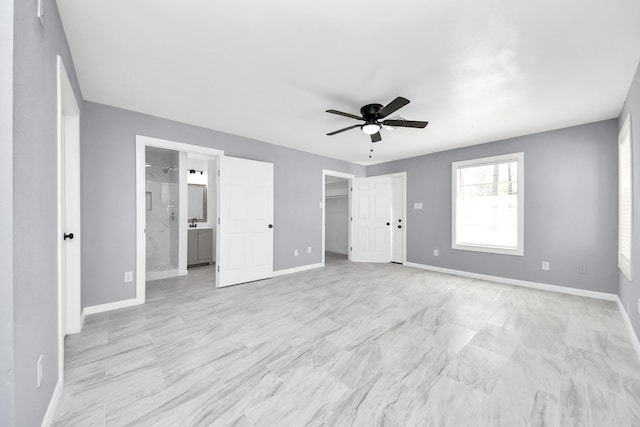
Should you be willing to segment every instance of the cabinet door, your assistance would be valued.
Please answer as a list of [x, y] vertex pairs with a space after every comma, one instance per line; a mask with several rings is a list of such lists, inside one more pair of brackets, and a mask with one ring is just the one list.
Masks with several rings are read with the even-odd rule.
[[198, 230], [189, 230], [188, 232], [187, 265], [192, 265], [198, 263]]
[[213, 229], [204, 229], [198, 231], [198, 262], [211, 262], [213, 257], [213, 248], [212, 250], [213, 242]]

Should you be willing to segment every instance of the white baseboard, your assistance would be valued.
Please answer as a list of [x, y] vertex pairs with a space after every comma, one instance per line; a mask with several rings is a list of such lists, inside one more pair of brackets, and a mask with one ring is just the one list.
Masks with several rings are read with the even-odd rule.
[[42, 427], [48, 427], [52, 424], [55, 414], [61, 395], [63, 388], [64, 379], [59, 377], [50, 400], [48, 407], [41, 424]]
[[124, 308], [142, 304], [145, 302], [135, 298], [131, 299], [104, 304], [93, 306], [85, 307], [82, 312], [83, 319], [87, 315], [105, 312], [122, 308]]
[[456, 275], [460, 276], [506, 284], [567, 294], [587, 297], [611, 301], [618, 301], [617, 294], [586, 290], [562, 286], [502, 277], [469, 272], [421, 264], [408, 262], [403, 265], [411, 267], [438, 272]]
[[618, 296], [617, 303], [619, 310], [626, 325], [631, 338], [632, 343], [634, 347], [638, 357], [640, 360], [640, 341], [637, 336], [631, 322], [629, 317], [621, 301]]
[[289, 274], [300, 272], [317, 268], [322, 267], [325, 265], [322, 263], [317, 263], [315, 264], [305, 265], [303, 266], [275, 271], [273, 273], [273, 277]]

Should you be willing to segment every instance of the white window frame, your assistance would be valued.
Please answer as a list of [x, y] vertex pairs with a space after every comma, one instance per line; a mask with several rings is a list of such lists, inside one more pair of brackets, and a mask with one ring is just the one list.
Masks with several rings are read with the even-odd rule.
[[[524, 256], [524, 201], [525, 195], [524, 191], [525, 187], [524, 178], [524, 152], [520, 152], [503, 155], [452, 162], [452, 249], [482, 252], [500, 254], [520, 256]], [[510, 160], [516, 160], [518, 165], [517, 193], [518, 197], [517, 206], [518, 211], [517, 222], [518, 223], [517, 240], [518, 244], [516, 248], [511, 248], [487, 245], [480, 245], [460, 244], [456, 243], [457, 239], [456, 231], [457, 223], [456, 219], [457, 215], [458, 177], [458, 169], [462, 167], [476, 166], [499, 163], [503, 163]]]
[[[632, 279], [633, 225], [633, 172], [631, 126], [631, 119], [628, 114], [624, 123], [620, 130], [618, 137], [618, 243], [618, 267], [630, 282]], [[627, 241], [629, 250], [628, 256], [622, 252], [622, 243], [625, 239]], [[622, 228], [623, 221], [629, 224], [629, 231], [628, 235], [623, 235]], [[628, 172], [624, 177], [623, 167], [627, 162]], [[624, 210], [625, 197], [629, 207], [628, 211]], [[630, 180], [627, 185], [622, 181], [626, 179]], [[628, 188], [628, 193], [622, 190]]]

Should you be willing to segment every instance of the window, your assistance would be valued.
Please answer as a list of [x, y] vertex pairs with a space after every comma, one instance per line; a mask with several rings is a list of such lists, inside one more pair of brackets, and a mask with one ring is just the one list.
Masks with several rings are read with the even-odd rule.
[[452, 206], [452, 247], [456, 249], [478, 251], [523, 256], [524, 152], [452, 163], [452, 181], [453, 185]]
[[632, 280], [631, 256], [632, 248], [632, 211], [633, 207], [632, 186], [631, 127], [629, 115], [627, 116], [619, 134], [619, 189], [619, 207], [618, 211], [619, 215], [618, 238], [618, 265], [620, 269], [629, 280]]

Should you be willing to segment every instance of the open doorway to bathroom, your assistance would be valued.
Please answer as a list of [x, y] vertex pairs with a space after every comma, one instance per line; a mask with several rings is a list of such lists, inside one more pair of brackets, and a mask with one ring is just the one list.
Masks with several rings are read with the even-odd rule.
[[203, 280], [210, 281], [211, 286], [215, 286], [216, 235], [218, 219], [217, 193], [218, 189], [218, 156], [147, 145], [144, 147], [145, 183], [145, 285], [161, 285], [160, 280], [186, 275], [198, 267], [198, 274], [203, 275]]
[[180, 245], [180, 236], [186, 220], [186, 214], [181, 207], [180, 199], [181, 187], [185, 187], [186, 177], [180, 165], [181, 153], [178, 151], [147, 146], [145, 150], [145, 205], [146, 227], [146, 280], [154, 280], [178, 276], [186, 274], [186, 264], [181, 262]]
[[[136, 293], [135, 304], [143, 304], [146, 300], [147, 286], [157, 288], [162, 282], [185, 283], [180, 276], [196, 272], [187, 270], [188, 262], [188, 235], [194, 216], [199, 228], [211, 227], [211, 239], [214, 243], [211, 248], [211, 258], [215, 260], [221, 244], [216, 232], [219, 224], [220, 163], [225, 151], [212, 148], [145, 136], [136, 135], [136, 267], [135, 278]], [[200, 199], [200, 212], [189, 214], [189, 181], [193, 184], [203, 184], [192, 180], [197, 175], [200, 180], [206, 176], [206, 189], [200, 186], [200, 197], [194, 197], [194, 201]], [[203, 277], [201, 281], [212, 287], [219, 286], [219, 266], [208, 264], [197, 272]], [[189, 163], [198, 160], [205, 160], [205, 165]], [[171, 278], [166, 281], [158, 280], [162, 278]]]

